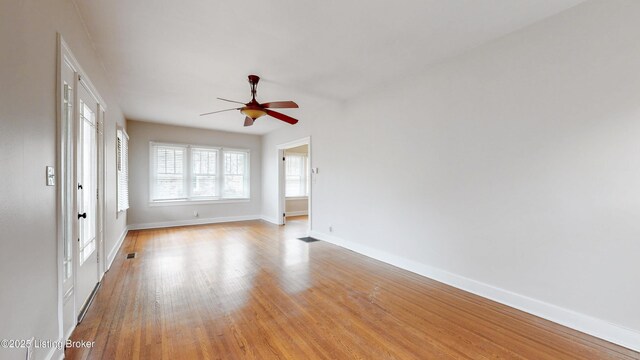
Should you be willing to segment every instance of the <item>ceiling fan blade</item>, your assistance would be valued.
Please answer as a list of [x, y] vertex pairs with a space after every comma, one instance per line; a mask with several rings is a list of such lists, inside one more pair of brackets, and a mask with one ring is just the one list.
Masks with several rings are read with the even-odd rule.
[[217, 98], [217, 99], [229, 102], [241, 104], [245, 105], [245, 103], [237, 101], [225, 99], [223, 98]]
[[255, 120], [247, 116], [245, 119], [244, 124], [245, 127], [250, 126], [252, 126]]
[[293, 125], [297, 123], [298, 121], [297, 119], [293, 118], [281, 113], [266, 109], [265, 108], [266, 113], [271, 116], [275, 118], [283, 121]]
[[299, 108], [298, 104], [292, 101], [280, 101], [276, 102], [274, 102], [264, 103], [260, 105], [264, 108]]
[[238, 110], [242, 108], [231, 108], [233, 109], [229, 109], [216, 111], [200, 114], [200, 116], [203, 116], [217, 113], [222, 112], [234, 110]]

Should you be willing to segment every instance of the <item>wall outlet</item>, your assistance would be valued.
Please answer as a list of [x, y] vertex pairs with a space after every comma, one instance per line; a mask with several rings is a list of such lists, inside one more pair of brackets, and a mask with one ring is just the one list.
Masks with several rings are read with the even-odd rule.
[[333, 226], [331, 225], [330, 224], [328, 228], [329, 232], [333, 232]]
[[198, 211], [194, 211], [193, 215], [195, 216], [193, 217], [199, 217], [199, 215]]

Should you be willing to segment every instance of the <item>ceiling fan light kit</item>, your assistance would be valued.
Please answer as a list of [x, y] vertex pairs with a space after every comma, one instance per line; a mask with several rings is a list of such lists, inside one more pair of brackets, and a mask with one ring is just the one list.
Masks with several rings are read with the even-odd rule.
[[238, 101], [219, 98], [217, 99], [221, 100], [245, 105], [244, 107], [222, 110], [201, 114], [200, 116], [208, 115], [220, 112], [235, 110], [240, 110], [240, 112], [246, 116], [244, 126], [252, 126], [255, 120], [263, 116], [268, 115], [292, 125], [297, 123], [298, 120], [281, 113], [268, 109], [279, 108], [296, 108], [300, 107], [293, 101], [283, 101], [263, 103], [261, 105], [256, 99], [257, 85], [260, 79], [258, 75], [249, 75], [248, 78], [250, 85], [252, 97], [251, 101], [246, 104]]
[[263, 109], [259, 108], [252, 108], [247, 106], [241, 109], [240, 108], [241, 114], [242, 113], [254, 120], [258, 118], [267, 114]]

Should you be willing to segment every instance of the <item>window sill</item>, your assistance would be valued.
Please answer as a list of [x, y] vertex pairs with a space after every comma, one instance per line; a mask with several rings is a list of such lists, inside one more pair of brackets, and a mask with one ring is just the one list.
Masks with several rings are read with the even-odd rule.
[[178, 200], [156, 201], [149, 201], [149, 207], [175, 206], [184, 205], [199, 205], [216, 204], [239, 203], [245, 203], [250, 202], [250, 198], [243, 198], [239, 199], [223, 199], [217, 200], [213, 199], [199, 200]]
[[286, 200], [308, 200], [308, 196], [292, 196], [290, 197], [285, 197]]

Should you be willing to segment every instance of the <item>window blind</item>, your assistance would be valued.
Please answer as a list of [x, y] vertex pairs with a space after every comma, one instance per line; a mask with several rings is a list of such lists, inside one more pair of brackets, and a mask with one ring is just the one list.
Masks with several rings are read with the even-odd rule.
[[116, 140], [116, 154], [117, 176], [117, 211], [120, 212], [128, 209], [129, 207], [128, 171], [128, 143], [129, 137], [123, 129], [117, 129]]
[[186, 174], [185, 168], [186, 162], [186, 146], [154, 144], [152, 147], [152, 190], [151, 192], [152, 200], [171, 200], [184, 199], [188, 196], [185, 188]]

